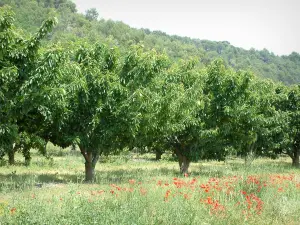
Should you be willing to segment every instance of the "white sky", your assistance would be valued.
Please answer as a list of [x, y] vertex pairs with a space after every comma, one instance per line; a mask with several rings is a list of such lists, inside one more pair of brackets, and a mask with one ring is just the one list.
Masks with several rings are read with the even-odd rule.
[[160, 30], [169, 34], [176, 34], [182, 36], [187, 36], [193, 38], [205, 39], [215, 41], [229, 41], [232, 45], [248, 49], [252, 47], [259, 50], [265, 48], [279, 55], [288, 54], [294, 51], [300, 53], [300, 0], [192, 0], [92, 0], [73, 0], [77, 5], [78, 11], [83, 13], [90, 8], [96, 8], [101, 18], [121, 21], [133, 27], [140, 28], [148, 28], [151, 30]]

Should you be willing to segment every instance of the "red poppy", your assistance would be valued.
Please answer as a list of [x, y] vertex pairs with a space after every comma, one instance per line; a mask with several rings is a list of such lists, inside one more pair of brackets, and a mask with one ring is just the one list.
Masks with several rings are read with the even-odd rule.
[[140, 191], [141, 195], [146, 195], [147, 194], [147, 190], [143, 188], [140, 188]]
[[129, 180], [130, 185], [131, 184], [135, 184], [136, 181], [134, 179], [130, 179], [132, 180]]
[[14, 206], [12, 209], [11, 207], [10, 213], [13, 214], [16, 212], [16, 208]]

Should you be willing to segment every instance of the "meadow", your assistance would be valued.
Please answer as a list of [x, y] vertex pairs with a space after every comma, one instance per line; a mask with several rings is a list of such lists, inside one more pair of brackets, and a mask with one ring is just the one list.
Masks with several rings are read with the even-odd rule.
[[154, 154], [140, 155], [123, 151], [122, 155], [102, 157], [96, 168], [96, 181], [91, 184], [84, 183], [84, 160], [78, 153], [69, 149], [64, 150], [49, 146], [50, 158], [46, 158], [33, 151], [31, 165], [27, 167], [23, 165], [21, 153], [16, 155], [16, 166], [9, 166], [5, 160], [1, 161], [0, 174], [0, 224], [167, 224], [299, 224], [300, 218], [300, 171], [291, 167], [289, 158], [281, 158], [274, 160], [263, 158], [256, 159], [249, 165], [245, 165], [242, 159], [229, 159], [225, 162], [209, 161], [201, 161], [191, 164], [190, 173], [183, 175], [178, 172], [178, 163], [173, 159], [171, 154], [164, 154], [161, 161], [154, 161]]

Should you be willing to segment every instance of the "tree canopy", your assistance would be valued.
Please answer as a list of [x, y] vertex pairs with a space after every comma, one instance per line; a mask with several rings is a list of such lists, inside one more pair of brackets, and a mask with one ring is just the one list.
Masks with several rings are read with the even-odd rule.
[[[257, 77], [253, 71], [233, 69], [225, 60], [220, 58], [209, 62], [203, 51], [198, 51], [200, 47], [200, 41], [197, 50], [173, 56], [168, 52], [172, 47], [163, 52], [155, 42], [151, 45], [138, 43], [140, 39], [130, 42], [119, 42], [113, 37], [106, 40], [84, 34], [82, 39], [72, 31], [58, 40], [56, 34], [62, 34], [65, 24], [56, 26], [57, 20], [50, 9], [54, 8], [62, 13], [57, 14], [63, 21], [67, 19], [78, 22], [90, 32], [97, 30], [101, 24], [111, 23], [113, 28], [115, 22], [109, 21], [88, 20], [75, 12], [74, 6], [68, 1], [24, 1], [16, 2], [12, 0], [4, 2], [12, 5], [16, 11], [22, 6], [27, 7], [28, 2], [38, 9], [46, 10], [48, 17], [32, 35], [14, 25], [14, 13], [8, 5], [0, 8], [0, 158], [7, 154], [10, 164], [14, 164], [14, 153], [21, 150], [28, 165], [30, 162], [30, 149], [37, 148], [42, 154], [47, 154], [45, 147], [48, 141], [62, 147], [78, 145], [85, 162], [86, 181], [94, 180], [94, 170], [99, 157], [104, 154], [112, 154], [126, 149], [170, 149], [177, 155], [181, 172], [187, 174], [190, 162], [202, 159], [225, 160], [227, 156], [233, 155], [247, 157], [251, 155], [276, 157], [280, 154], [288, 154], [292, 159], [293, 165], [299, 167], [300, 147], [300, 90], [299, 85], [286, 85]], [[151, 32], [147, 30], [138, 30], [145, 36], [157, 35], [167, 41], [172, 37], [176, 43], [186, 43], [190, 46], [199, 42], [169, 36], [161, 32]], [[270, 62], [268, 52], [264, 51], [261, 56], [266, 63]], [[292, 53], [290, 60], [298, 65], [298, 54]], [[220, 55], [223, 51], [223, 45], [219, 44], [217, 50]], [[74, 18], [64, 16], [66, 12]], [[127, 26], [120, 23], [120, 28]], [[179, 50], [185, 45], [178, 45]], [[99, 41], [91, 43], [95, 38]]]

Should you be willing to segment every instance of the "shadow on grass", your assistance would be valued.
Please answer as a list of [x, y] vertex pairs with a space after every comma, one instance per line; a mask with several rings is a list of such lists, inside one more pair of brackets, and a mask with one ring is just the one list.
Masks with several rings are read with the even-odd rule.
[[224, 176], [226, 174], [221, 170], [214, 170], [216, 169], [211, 170], [204, 168], [206, 169], [203, 169], [199, 171], [193, 171], [191, 175], [195, 177], [197, 176], [204, 177], [212, 177], [219, 178]]
[[44, 186], [46, 184], [64, 184], [69, 183], [71, 182], [76, 183], [78, 176], [76, 175], [65, 174], [61, 175], [51, 174], [13, 174], [15, 173], [7, 174], [5, 175], [0, 173], [0, 192], [3, 191], [10, 192], [8, 191], [20, 190], [31, 189], [35, 187], [39, 188]]
[[[0, 171], [0, 192], [4, 191], [7, 192], [17, 190], [22, 190], [36, 188], [41, 188], [49, 185], [56, 184], [66, 184], [71, 183], [80, 184], [84, 183], [84, 171], [79, 174], [72, 174], [72, 170], [70, 174], [62, 174], [58, 173], [54, 174], [48, 173], [38, 173], [30, 172], [30, 174], [18, 174], [14, 171], [9, 174], [2, 174]], [[123, 169], [107, 171], [96, 171], [95, 180], [94, 184], [102, 184], [100, 185], [127, 183], [130, 179], [134, 179], [138, 181], [145, 181], [152, 178], [156, 176], [179, 176], [180, 174], [173, 169], [163, 168], [146, 169], [139, 168], [127, 170]]]
[[[73, 183], [78, 184], [84, 183], [84, 167], [82, 167], [82, 172], [78, 173], [71, 171], [68, 173], [43, 173], [36, 171], [30, 171], [30, 173], [18, 174], [12, 166], [12, 172], [8, 174], [4, 174], [0, 172], [0, 192], [5, 191], [7, 192], [15, 190], [20, 190], [36, 188], [41, 188], [48, 185]], [[173, 163], [175, 167], [171, 168], [161, 165], [157, 162], [157, 167], [149, 168], [142, 166], [138, 168], [120, 169], [113, 169], [112, 165], [109, 170], [96, 170], [95, 181], [94, 183], [103, 185], [127, 183], [130, 179], [134, 179], [137, 181], [145, 182], [154, 178], [157, 179], [164, 179], [162, 177], [168, 177], [170, 178], [183, 176], [177, 168], [177, 164]], [[219, 177], [228, 176], [246, 173], [288, 173], [296, 170], [291, 165], [291, 163], [282, 161], [273, 162], [267, 161], [265, 162], [258, 162], [249, 166], [239, 163], [232, 162], [217, 166], [212, 163], [211, 165], [199, 165], [197, 170], [197, 166], [192, 170], [191, 177]]]

